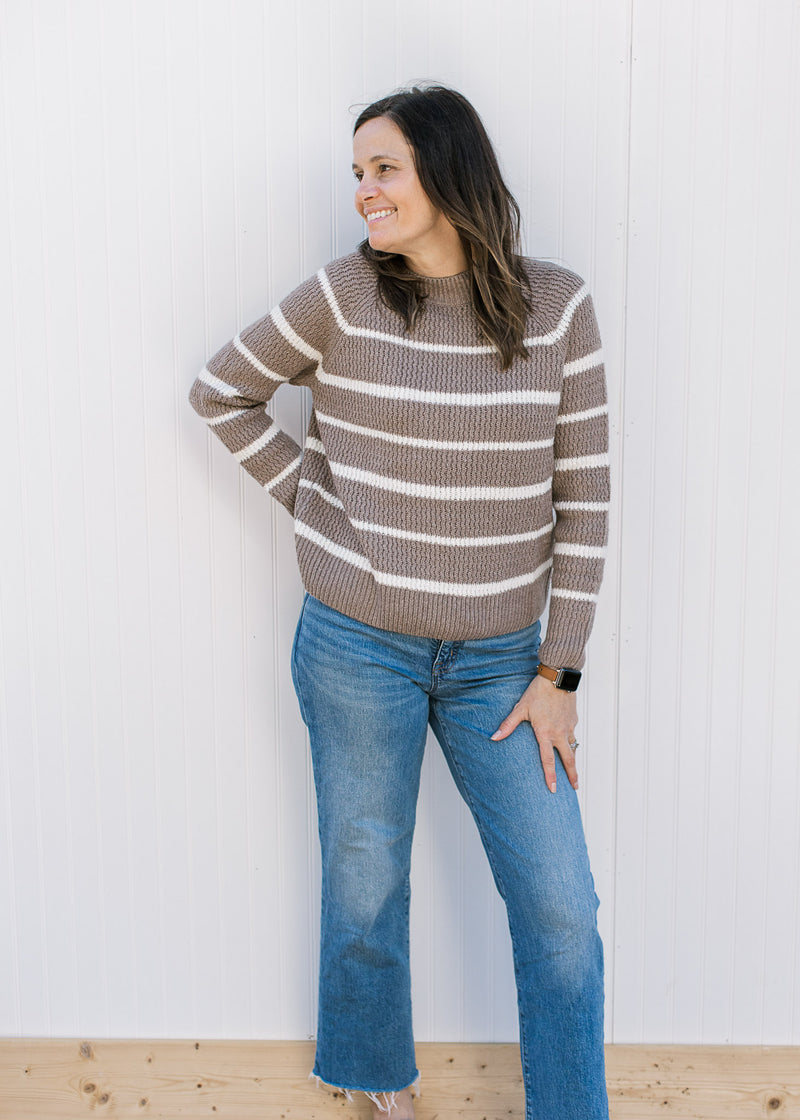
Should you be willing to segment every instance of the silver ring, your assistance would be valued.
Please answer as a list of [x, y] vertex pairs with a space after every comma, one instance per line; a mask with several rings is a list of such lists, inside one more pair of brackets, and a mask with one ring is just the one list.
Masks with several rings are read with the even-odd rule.
[[568, 743], [568, 744], [573, 750], [574, 751], [577, 749], [580, 744], [577, 740], [573, 741]]

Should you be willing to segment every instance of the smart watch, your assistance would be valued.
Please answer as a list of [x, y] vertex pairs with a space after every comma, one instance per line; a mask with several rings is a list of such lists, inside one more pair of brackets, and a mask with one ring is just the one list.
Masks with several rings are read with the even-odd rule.
[[569, 692], [573, 692], [577, 690], [582, 675], [579, 670], [568, 668], [563, 668], [555, 669], [540, 663], [537, 668], [537, 673], [541, 675], [552, 682], [555, 687]]

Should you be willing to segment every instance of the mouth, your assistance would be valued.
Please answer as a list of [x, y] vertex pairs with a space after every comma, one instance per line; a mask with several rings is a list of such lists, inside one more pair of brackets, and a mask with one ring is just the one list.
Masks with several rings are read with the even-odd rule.
[[371, 225], [381, 221], [396, 212], [396, 208], [373, 211], [365, 215], [364, 215], [366, 222]]

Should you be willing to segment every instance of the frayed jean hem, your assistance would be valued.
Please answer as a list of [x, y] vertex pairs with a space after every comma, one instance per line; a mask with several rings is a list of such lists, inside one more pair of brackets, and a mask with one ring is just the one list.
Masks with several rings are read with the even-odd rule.
[[[395, 1090], [372, 1090], [357, 1086], [344, 1087], [328, 1082], [313, 1070], [308, 1076], [308, 1080], [316, 1080], [317, 1087], [324, 1085], [333, 1090], [343, 1093], [347, 1100], [353, 1102], [353, 1092], [363, 1092], [378, 1108], [380, 1112], [391, 1113], [392, 1109], [398, 1107], [396, 1103], [396, 1094], [406, 1089], [411, 1089], [417, 1099], [421, 1094], [420, 1082], [421, 1078], [418, 1071], [412, 1082]], [[383, 1101], [379, 1100], [383, 1096]]]

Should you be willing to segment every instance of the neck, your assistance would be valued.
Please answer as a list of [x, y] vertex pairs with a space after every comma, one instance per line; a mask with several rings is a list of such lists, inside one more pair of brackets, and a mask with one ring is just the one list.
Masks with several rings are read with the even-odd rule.
[[437, 240], [434, 245], [404, 256], [405, 263], [411, 271], [419, 275], [433, 278], [451, 276], [466, 271], [469, 266], [460, 238], [453, 228], [451, 235]]

